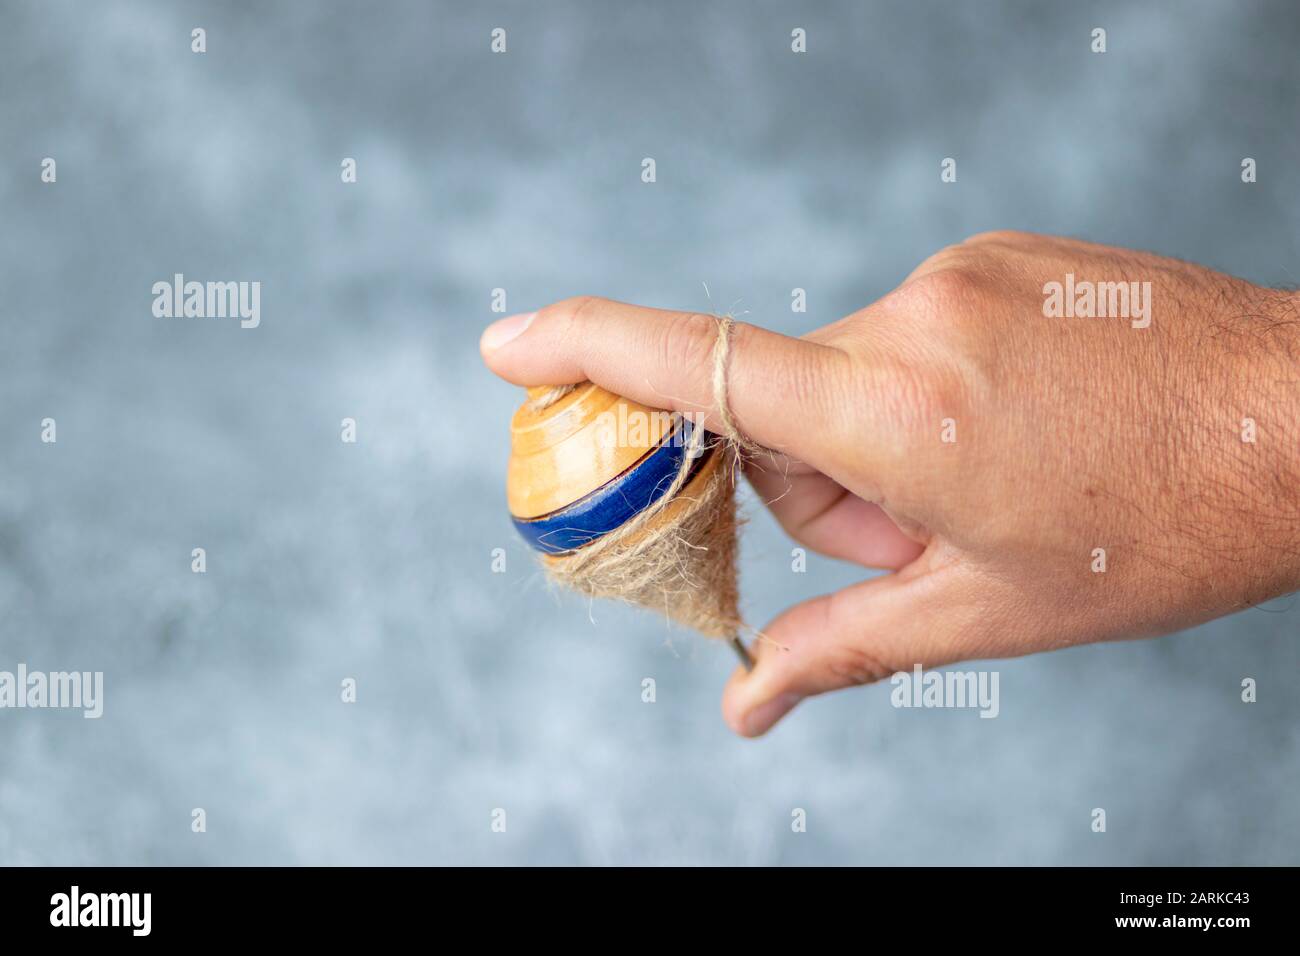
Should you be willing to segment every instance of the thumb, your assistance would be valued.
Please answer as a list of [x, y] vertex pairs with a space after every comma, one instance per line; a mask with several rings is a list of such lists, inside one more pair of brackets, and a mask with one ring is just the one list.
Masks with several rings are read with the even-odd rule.
[[943, 631], [943, 597], [935, 593], [937, 583], [933, 574], [903, 579], [903, 575], [895, 574], [875, 578], [829, 595], [820, 596], [790, 608], [772, 622], [751, 649], [757, 661], [751, 673], [739, 667], [725, 686], [722, 702], [723, 718], [736, 733], [750, 738], [764, 734], [804, 698], [842, 688], [873, 683], [919, 663], [928, 668], [960, 659], [961, 652]]

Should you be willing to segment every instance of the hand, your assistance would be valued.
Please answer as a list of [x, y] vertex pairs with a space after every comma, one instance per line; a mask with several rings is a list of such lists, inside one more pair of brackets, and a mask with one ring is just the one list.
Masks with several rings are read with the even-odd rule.
[[[745, 467], [749, 479], [788, 533], [803, 545], [833, 557], [895, 572], [795, 605], [764, 628], [753, 673], [738, 670], [724, 691], [723, 712], [733, 730], [751, 736], [763, 733], [806, 696], [963, 659], [1013, 656], [1091, 641], [1155, 635], [1195, 624], [1300, 588], [1300, 302], [1295, 294], [1264, 288], [1176, 260], [1076, 241], [1016, 233], [989, 233], [936, 253], [883, 300], [798, 340], [740, 324], [732, 341], [728, 402], [741, 431], [779, 454], [759, 456]], [[692, 412], [710, 408], [715, 321], [707, 315], [661, 311], [580, 297], [495, 323], [482, 336], [483, 358], [494, 372], [521, 386], [590, 381], [644, 404]], [[1089, 284], [1138, 283], [1125, 305], [1115, 287], [1103, 286], [1095, 305], [1121, 317], [1085, 317]]]

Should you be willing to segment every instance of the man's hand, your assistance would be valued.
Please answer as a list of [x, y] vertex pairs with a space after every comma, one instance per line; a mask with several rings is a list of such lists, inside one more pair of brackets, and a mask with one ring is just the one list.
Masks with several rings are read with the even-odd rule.
[[[1154, 635], [1199, 623], [1300, 587], [1300, 304], [1296, 297], [1161, 256], [1020, 233], [990, 233], [939, 252], [881, 301], [798, 340], [740, 324], [733, 339], [728, 381], [731, 411], [743, 432], [780, 455], [760, 456], [745, 467], [748, 477], [788, 533], [803, 545], [833, 557], [895, 572], [795, 605], [765, 628], [753, 673], [737, 670], [724, 692], [723, 714], [738, 734], [762, 735], [803, 697], [961, 659], [1018, 655], [1092, 641]], [[708, 315], [660, 311], [580, 297], [498, 322], [483, 335], [482, 352], [491, 370], [519, 386], [589, 381], [649, 406], [718, 416], [712, 406], [711, 369], [716, 322]]]

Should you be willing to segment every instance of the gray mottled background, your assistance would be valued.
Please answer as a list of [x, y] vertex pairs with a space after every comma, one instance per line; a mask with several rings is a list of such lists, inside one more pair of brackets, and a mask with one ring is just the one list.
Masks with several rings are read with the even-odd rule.
[[[717, 713], [730, 653], [643, 613], [550, 593], [506, 520], [502, 490], [508, 418], [520, 395], [482, 370], [476, 346], [494, 287], [507, 288], [512, 312], [581, 292], [685, 309], [738, 306], [770, 328], [798, 334], [869, 303], [937, 248], [985, 228], [1024, 228], [1148, 248], [1277, 285], [1300, 273], [1300, 11], [1279, 3], [568, 3], [1, 3], [0, 23], [0, 668], [104, 670], [104, 719], [62, 711], [0, 711], [0, 863], [1300, 863], [1300, 703], [1295, 696], [1299, 611], [1289, 599], [1162, 641], [1090, 647], [1001, 664], [1002, 716], [893, 710], [886, 685], [811, 701], [762, 742], [732, 738]], [[751, 499], [742, 570], [746, 614], [760, 624], [792, 601], [856, 580], [857, 571], [810, 555], [807, 575], [791, 574], [788, 542]], [[173, 275], [263, 282], [262, 327], [151, 316], [151, 284]], [[959, 159], [959, 183], [939, 184], [942, 157]], [[1108, 28], [1109, 53], [1089, 53], [1091, 27]], [[489, 30], [508, 29], [509, 53], [489, 53]], [[1242, 677], [1259, 679], [1259, 703], [1239, 702]], [[340, 183], [342, 157], [359, 160], [359, 184]], [[1260, 182], [1240, 183], [1241, 157], [1257, 158]], [[340, 443], [339, 421], [357, 418], [360, 442]], [[43, 156], [57, 158], [58, 184], [38, 181]], [[640, 183], [641, 157], [657, 158], [659, 182]], [[208, 574], [190, 573], [191, 548], [207, 548]], [[358, 679], [359, 703], [339, 702], [342, 678]], [[208, 53], [189, 52], [192, 27], [208, 29]], [[788, 50], [794, 26], [809, 31], [806, 56]], [[1107, 808], [1109, 832], [1090, 833], [1091, 808]], [[489, 573], [494, 547], [509, 551], [508, 574]], [[45, 416], [58, 420], [58, 444], [38, 441]], [[788, 308], [794, 286], [808, 289], [808, 314]], [[807, 809], [808, 833], [791, 833], [791, 808]], [[658, 680], [658, 703], [640, 702], [642, 678]], [[193, 807], [207, 809], [208, 833], [190, 832]], [[506, 834], [489, 831], [494, 807], [509, 811]]]

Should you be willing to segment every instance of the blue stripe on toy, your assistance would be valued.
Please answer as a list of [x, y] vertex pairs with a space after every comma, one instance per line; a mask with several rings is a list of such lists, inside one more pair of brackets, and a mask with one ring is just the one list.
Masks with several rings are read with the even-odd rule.
[[[690, 438], [692, 425], [685, 421], [679, 435], [677, 430], [622, 474], [565, 508], [534, 519], [511, 518], [516, 528], [534, 549], [553, 554], [576, 550], [620, 526], [661, 497], [671, 485], [679, 469]], [[708, 453], [700, 455], [692, 470], [692, 477], [708, 457]]]

